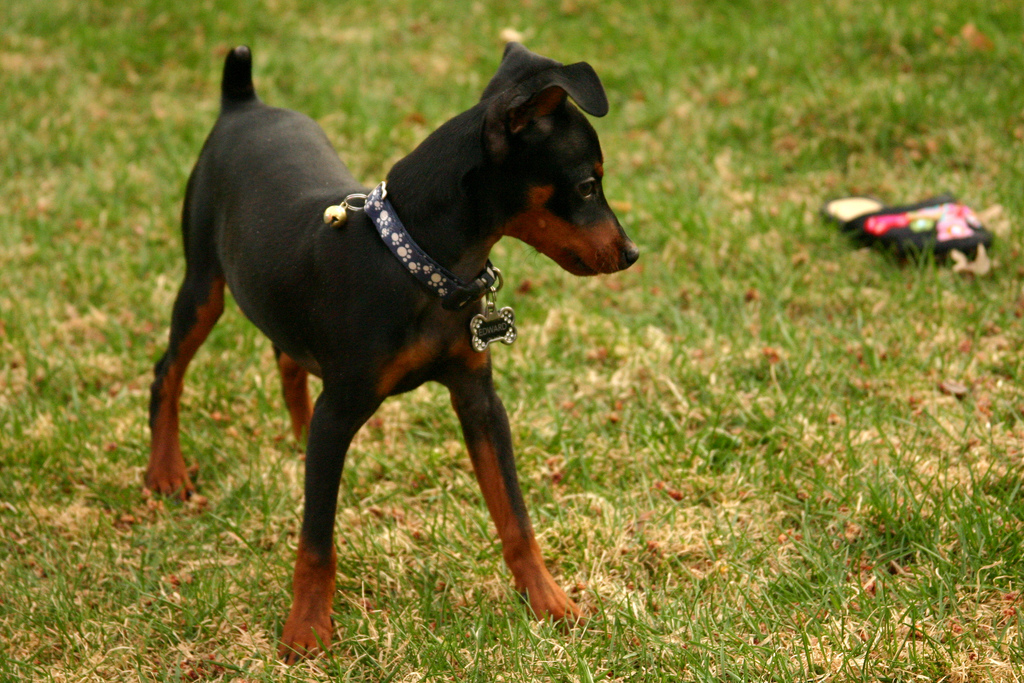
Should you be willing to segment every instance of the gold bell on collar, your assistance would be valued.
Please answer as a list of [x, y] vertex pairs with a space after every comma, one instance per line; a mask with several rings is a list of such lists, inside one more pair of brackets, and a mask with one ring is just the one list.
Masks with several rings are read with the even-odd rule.
[[347, 219], [347, 213], [346, 208], [342, 205], [335, 205], [327, 207], [323, 217], [324, 223], [336, 228], [343, 226]]

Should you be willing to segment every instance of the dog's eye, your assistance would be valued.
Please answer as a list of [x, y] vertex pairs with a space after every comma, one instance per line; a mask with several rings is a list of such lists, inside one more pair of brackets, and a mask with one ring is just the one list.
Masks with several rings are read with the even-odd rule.
[[597, 189], [597, 182], [593, 179], [589, 179], [577, 185], [577, 190], [581, 197], [585, 199], [588, 199], [596, 193]]

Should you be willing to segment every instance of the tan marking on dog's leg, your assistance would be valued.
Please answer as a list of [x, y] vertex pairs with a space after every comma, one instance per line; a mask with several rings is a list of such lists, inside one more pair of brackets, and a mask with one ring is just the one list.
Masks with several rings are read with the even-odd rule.
[[488, 444], [477, 444], [472, 447], [474, 471], [502, 543], [504, 558], [513, 575], [517, 591], [525, 594], [536, 617], [542, 619], [550, 618], [576, 620], [581, 617], [580, 610], [555, 581], [545, 566], [540, 549], [528, 520], [521, 519], [514, 513], [494, 449]]
[[383, 397], [388, 396], [401, 381], [409, 374], [422, 368], [436, 357], [436, 350], [428, 342], [419, 342], [401, 349], [386, 365], [380, 369], [377, 387], [377, 395]]
[[331, 611], [335, 589], [336, 551], [332, 545], [329, 558], [321, 558], [307, 550], [304, 542], [300, 539], [293, 579], [293, 602], [283, 631], [278, 654], [286, 663], [291, 664], [310, 656], [329, 646], [332, 634]]
[[185, 375], [188, 365], [222, 313], [224, 305], [224, 279], [218, 278], [212, 282], [206, 303], [196, 308], [196, 320], [186, 335], [174, 349], [169, 349], [173, 359], [166, 371], [158, 390], [158, 406], [152, 426], [151, 451], [145, 480], [147, 488], [165, 495], [175, 495], [187, 500], [195, 489], [189, 477], [180, 447], [179, 428], [179, 407]]
[[284, 399], [291, 418], [292, 430], [296, 440], [301, 443], [308, 434], [313, 407], [310, 397], [308, 385], [308, 372], [294, 361], [291, 357], [282, 352], [278, 355], [277, 362], [281, 378]]

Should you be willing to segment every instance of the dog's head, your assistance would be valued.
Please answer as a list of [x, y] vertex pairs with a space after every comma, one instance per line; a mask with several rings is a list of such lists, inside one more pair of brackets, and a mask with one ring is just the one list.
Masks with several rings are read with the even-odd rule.
[[573, 274], [584, 275], [615, 272], [631, 266], [638, 258], [638, 248], [626, 235], [605, 198], [602, 187], [603, 158], [597, 134], [585, 116], [568, 99], [593, 116], [605, 116], [609, 107], [602, 84], [591, 66], [582, 62], [568, 65], [534, 54], [518, 43], [508, 43], [499, 70], [484, 91], [481, 101], [486, 108], [482, 139], [485, 157], [499, 185], [506, 216], [501, 232], [528, 243]]

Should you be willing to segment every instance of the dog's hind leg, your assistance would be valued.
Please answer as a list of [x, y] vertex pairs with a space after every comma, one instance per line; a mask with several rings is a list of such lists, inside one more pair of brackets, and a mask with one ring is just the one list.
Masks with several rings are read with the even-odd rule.
[[308, 386], [308, 372], [290, 357], [275, 346], [274, 351], [281, 378], [283, 395], [288, 410], [290, 415], [293, 433], [297, 441], [302, 442], [304, 436], [308, 436], [313, 407], [310, 397]]
[[206, 220], [201, 209], [191, 200], [191, 181], [183, 214], [183, 228], [186, 257], [186, 274], [174, 304], [171, 323], [169, 344], [165, 353], [155, 366], [150, 405], [151, 451], [145, 480], [147, 488], [163, 494], [175, 494], [184, 499], [188, 499], [195, 489], [189, 477], [180, 447], [179, 432], [179, 406], [186, 369], [195, 354], [223, 312], [225, 281], [215, 251], [212, 230], [212, 221]]

